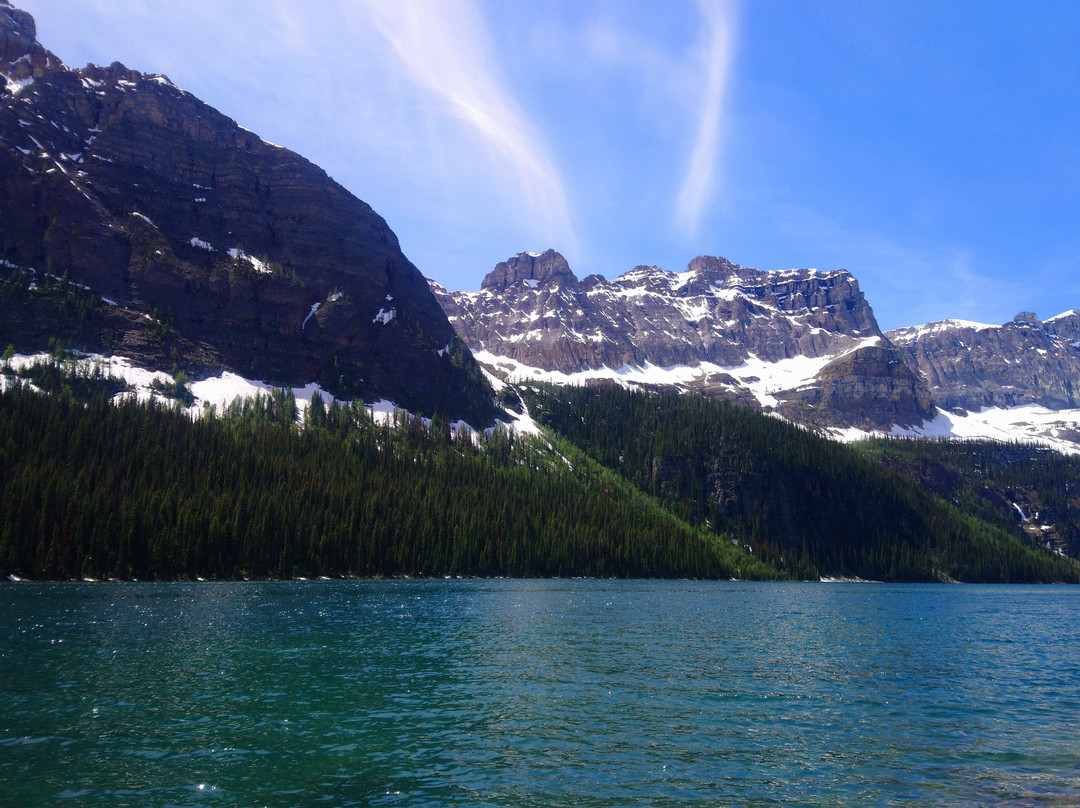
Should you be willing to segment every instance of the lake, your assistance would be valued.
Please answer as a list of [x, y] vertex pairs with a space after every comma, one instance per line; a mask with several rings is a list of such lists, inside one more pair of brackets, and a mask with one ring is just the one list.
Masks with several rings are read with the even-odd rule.
[[775, 806], [995, 806], [1080, 805], [1080, 587], [1054, 587], [565, 580], [486, 580], [482, 581], [376, 581], [0, 584], [0, 805], [217, 806]]

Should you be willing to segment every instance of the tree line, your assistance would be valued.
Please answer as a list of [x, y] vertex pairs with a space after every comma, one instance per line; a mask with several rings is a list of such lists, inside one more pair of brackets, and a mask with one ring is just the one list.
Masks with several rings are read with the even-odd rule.
[[[447, 422], [399, 416], [395, 423], [377, 424], [361, 402], [326, 404], [316, 395], [300, 423], [292, 393], [280, 389], [194, 418], [176, 402], [116, 397], [116, 382], [96, 372], [64, 377], [60, 362], [32, 372], [48, 395], [16, 382], [0, 394], [0, 573], [22, 577], [160, 579], [328, 576], [579, 576], [814, 579], [825, 574], [897, 581], [1079, 581], [1078, 563], [1051, 553], [1014, 525], [991, 518], [964, 492], [952, 497], [886, 464], [882, 449], [847, 447], [744, 407], [698, 396], [633, 392], [617, 388], [524, 388], [504, 395], [509, 406], [525, 406], [548, 430], [543, 440], [496, 430], [484, 435], [453, 434]], [[1047, 489], [1074, 496], [1076, 466], [1052, 456], [1044, 469], [1027, 457], [992, 474], [1011, 473], [1010, 484], [1043, 480]], [[956, 465], [988, 472], [988, 457], [950, 445]], [[939, 452], [932, 444], [916, 444], [911, 453]]]
[[395, 425], [376, 425], [361, 403], [325, 405], [316, 399], [299, 425], [291, 393], [280, 391], [193, 419], [179, 407], [160, 401], [112, 400], [105, 391], [82, 397], [68, 388], [49, 396], [15, 384], [0, 394], [0, 571], [27, 578], [137, 578], [141, 579], [425, 575], [497, 576], [776, 577], [777, 571], [713, 533], [687, 524], [618, 476], [583, 457], [575, 468], [541, 444], [497, 430], [478, 441], [467, 435], [453, 436], [445, 423], [403, 418]]
[[601, 464], [620, 473], [644, 491], [658, 497], [686, 521], [736, 536], [757, 555], [800, 578], [814, 572], [893, 581], [1080, 581], [1080, 567], [1017, 534], [945, 500], [867, 454], [741, 406], [701, 396], [628, 391], [614, 386], [545, 388], [533, 386], [527, 402], [534, 417], [568, 439]]

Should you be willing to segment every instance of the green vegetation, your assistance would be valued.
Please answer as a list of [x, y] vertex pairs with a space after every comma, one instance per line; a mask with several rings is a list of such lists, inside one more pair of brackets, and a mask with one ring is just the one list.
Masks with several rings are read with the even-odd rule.
[[1006, 444], [987, 441], [944, 441], [877, 440], [859, 444], [862, 451], [914, 481], [924, 488], [983, 520], [995, 524], [1019, 539], [1030, 541], [1034, 539], [1074, 558], [1080, 550], [1080, 458], [1030, 444]]
[[607, 468], [616, 470], [645, 491], [654, 494], [687, 521], [734, 534], [758, 556], [799, 577], [814, 577], [817, 573], [897, 581], [1025, 581], [1080, 580], [1080, 566], [932, 494], [913, 481], [858, 451], [734, 404], [695, 396], [638, 393], [612, 388], [533, 388], [527, 403], [533, 415]]
[[[896, 450], [942, 456], [941, 446], [879, 444], [854, 450], [736, 405], [691, 396], [653, 395], [616, 389], [528, 388], [502, 394], [507, 406], [526, 407], [548, 430], [546, 439], [523, 438], [498, 430], [485, 437], [453, 436], [446, 422], [400, 418], [395, 425], [376, 425], [361, 403], [327, 405], [317, 395], [299, 425], [293, 394], [283, 389], [193, 419], [178, 403], [115, 401], [115, 382], [95, 371], [64, 379], [65, 363], [54, 359], [33, 379], [48, 395], [14, 382], [0, 396], [0, 573], [32, 578], [144, 578], [447, 575], [804, 578], [842, 574], [881, 580], [1079, 581], [1080, 565], [1045, 549], [1041, 541], [964, 495], [944, 499], [913, 475], [894, 471]], [[1047, 475], [1067, 486], [1078, 468], [1049, 453], [1043, 471], [1036, 459], [1013, 465], [1015, 477]], [[987, 463], [958, 448], [956, 462], [986, 471]]]
[[394, 427], [374, 425], [361, 405], [313, 405], [302, 429], [295, 424], [295, 401], [284, 391], [194, 420], [178, 408], [130, 401], [114, 404], [98, 393], [85, 402], [69, 392], [46, 397], [16, 386], [0, 395], [0, 571], [34, 578], [107, 577], [168, 578], [325, 575], [443, 575], [727, 577], [769, 577], [776, 572], [708, 532], [687, 525], [614, 474], [582, 458], [575, 468], [540, 444], [496, 432], [479, 448], [467, 437], [452, 438], [446, 424], [405, 421]]

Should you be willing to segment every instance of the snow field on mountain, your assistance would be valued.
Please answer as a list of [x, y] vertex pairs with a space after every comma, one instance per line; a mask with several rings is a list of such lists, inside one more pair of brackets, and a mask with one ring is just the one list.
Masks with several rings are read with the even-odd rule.
[[510, 358], [498, 356], [487, 351], [473, 351], [475, 360], [504, 372], [510, 381], [537, 381], [557, 384], [582, 385], [591, 380], [611, 380], [627, 386], [639, 385], [676, 387], [683, 390], [694, 381], [707, 381], [711, 377], [730, 377], [735, 383], [730, 386], [748, 389], [763, 406], [777, 406], [780, 402], [776, 394], [809, 386], [825, 366], [836, 359], [853, 351], [880, 343], [879, 337], [869, 337], [859, 341], [842, 353], [818, 357], [797, 356], [774, 363], [762, 360], [752, 355], [743, 364], [727, 367], [705, 362], [695, 366], [660, 367], [646, 363], [642, 366], [625, 365], [618, 369], [605, 368], [589, 369], [570, 374], [531, 367]]
[[987, 408], [962, 414], [939, 410], [935, 418], [915, 427], [894, 426], [890, 431], [867, 431], [854, 428], [828, 430], [833, 437], [843, 442], [851, 442], [875, 437], [950, 439], [986, 439], [1004, 442], [1034, 443], [1044, 445], [1066, 454], [1080, 454], [1080, 445], [1068, 436], [1069, 432], [1075, 435], [1080, 428], [1080, 409], [1054, 411], [1038, 405], [1023, 405], [1011, 408]]

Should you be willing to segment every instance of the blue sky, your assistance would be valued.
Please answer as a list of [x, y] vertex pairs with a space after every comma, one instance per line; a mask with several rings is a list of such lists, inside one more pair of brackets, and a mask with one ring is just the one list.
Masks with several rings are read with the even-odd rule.
[[642, 263], [680, 272], [696, 254], [718, 255], [758, 269], [845, 268], [856, 274], [884, 329], [950, 317], [1002, 323], [1023, 309], [1045, 318], [1080, 305], [1080, 3], [1069, 1], [710, 0], [212, 0], [14, 0], [37, 19], [39, 40], [72, 67], [117, 60], [146, 73], [160, 72], [268, 140], [305, 155], [383, 215], [420, 271], [452, 289], [474, 289], [497, 262], [519, 251], [556, 248], [580, 277], [595, 272], [612, 278]]

